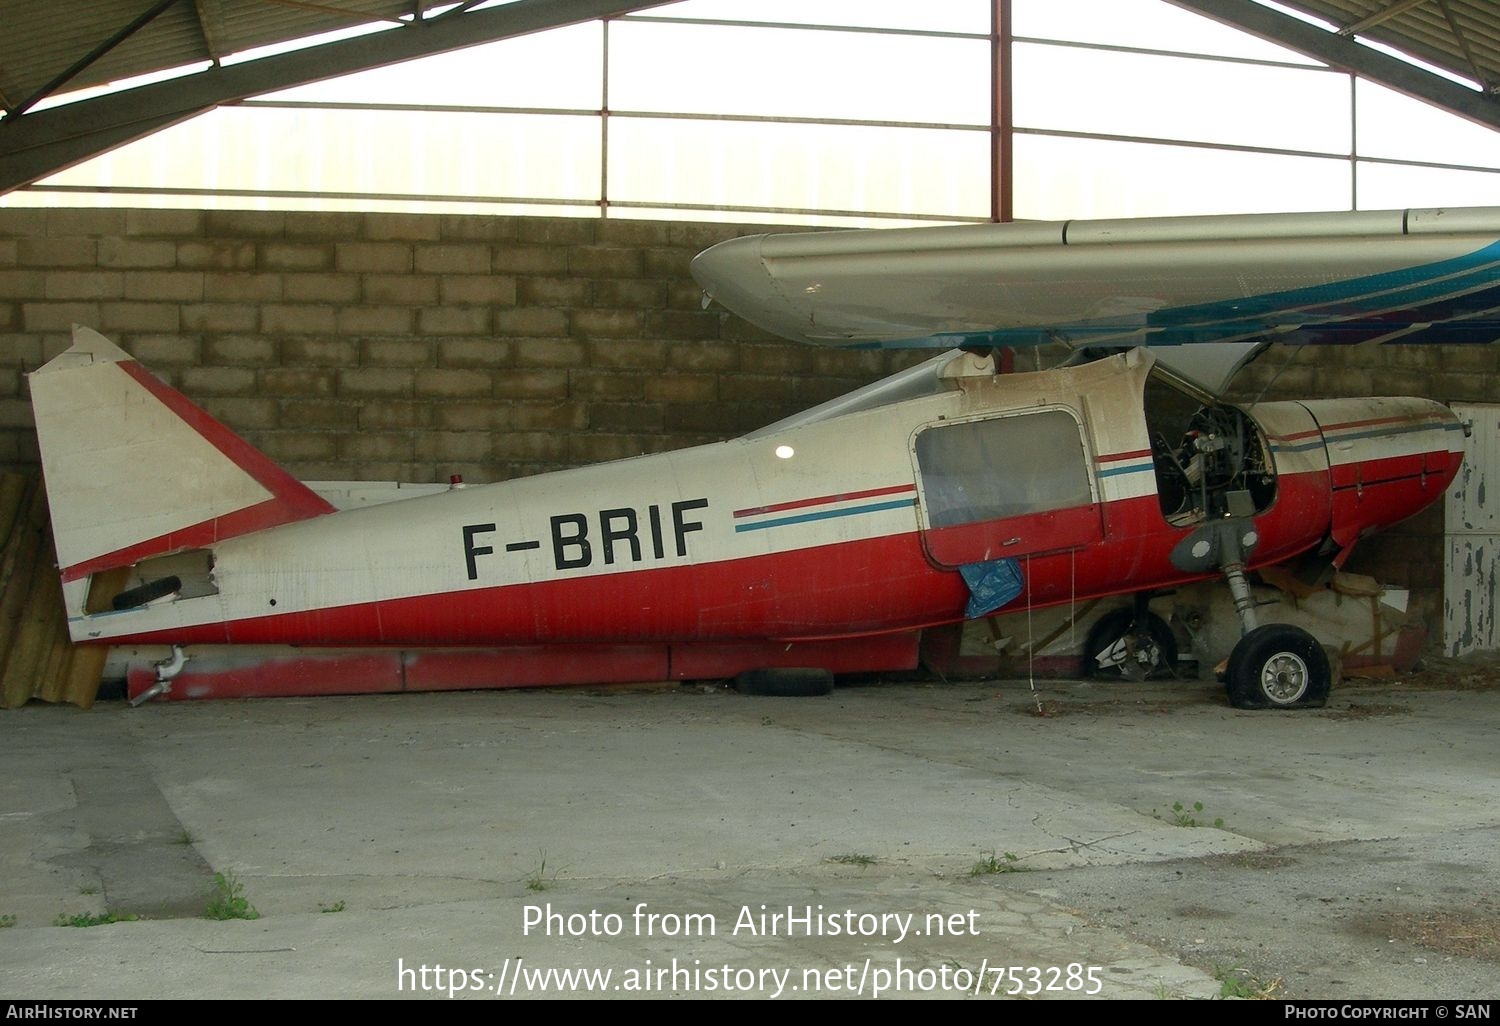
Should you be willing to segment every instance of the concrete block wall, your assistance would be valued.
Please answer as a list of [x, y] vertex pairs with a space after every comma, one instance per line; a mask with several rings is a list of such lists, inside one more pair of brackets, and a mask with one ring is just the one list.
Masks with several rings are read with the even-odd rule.
[[705, 312], [687, 267], [693, 254], [720, 240], [766, 228], [589, 219], [235, 211], [0, 209], [0, 466], [35, 464], [37, 456], [24, 374], [65, 347], [72, 322], [94, 326], [301, 479], [440, 481], [455, 473], [476, 484], [729, 438], [862, 385], [926, 355], [820, 351], [770, 337], [717, 308]]

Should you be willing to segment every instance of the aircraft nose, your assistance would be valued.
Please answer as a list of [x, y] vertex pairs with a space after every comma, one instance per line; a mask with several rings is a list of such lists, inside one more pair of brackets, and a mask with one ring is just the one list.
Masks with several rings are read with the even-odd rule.
[[1465, 446], [1464, 442], [1470, 431], [1453, 410], [1441, 403], [1433, 402], [1433, 418], [1440, 426], [1443, 433], [1442, 439], [1446, 444], [1446, 451], [1434, 450], [1429, 459], [1429, 465], [1441, 463], [1445, 466], [1433, 466], [1433, 470], [1441, 475], [1437, 490], [1442, 491], [1455, 479], [1463, 464]]
[[1425, 398], [1374, 398], [1312, 401], [1303, 404], [1317, 419], [1326, 447], [1332, 491], [1332, 536], [1340, 545], [1351, 546], [1360, 536], [1410, 518], [1437, 500], [1459, 471], [1463, 456], [1463, 429], [1456, 415], [1446, 406]]

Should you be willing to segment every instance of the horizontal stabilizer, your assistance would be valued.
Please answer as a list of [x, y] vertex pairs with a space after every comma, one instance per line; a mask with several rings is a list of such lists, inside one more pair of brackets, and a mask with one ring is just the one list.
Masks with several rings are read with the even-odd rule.
[[75, 325], [72, 346], [30, 376], [30, 386], [59, 561], [65, 580], [74, 580], [101, 569], [132, 564], [147, 557], [195, 547], [333, 511], [333, 507], [191, 401], [150, 374], [128, 354], [96, 332]]

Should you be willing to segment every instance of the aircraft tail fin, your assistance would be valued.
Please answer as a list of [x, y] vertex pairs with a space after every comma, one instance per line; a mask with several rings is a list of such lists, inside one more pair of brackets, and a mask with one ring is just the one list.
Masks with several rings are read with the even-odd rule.
[[64, 582], [182, 549], [207, 547], [214, 542], [333, 511], [331, 505], [199, 407], [145, 370], [137, 361], [95, 331], [75, 325], [72, 346], [30, 375], [29, 381], [58, 556]]

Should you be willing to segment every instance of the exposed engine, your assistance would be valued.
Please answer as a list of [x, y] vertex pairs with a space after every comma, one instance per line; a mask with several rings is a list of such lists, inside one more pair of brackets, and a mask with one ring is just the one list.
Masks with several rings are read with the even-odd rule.
[[[1191, 415], [1179, 442], [1173, 446], [1164, 432], [1152, 427], [1152, 444], [1162, 515], [1178, 524], [1233, 514], [1260, 513], [1274, 500], [1276, 485], [1275, 474], [1265, 442], [1253, 419], [1237, 408], [1225, 405], [1204, 405]], [[1230, 494], [1248, 493], [1253, 510], [1230, 508]]]

